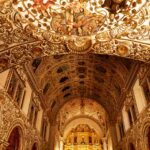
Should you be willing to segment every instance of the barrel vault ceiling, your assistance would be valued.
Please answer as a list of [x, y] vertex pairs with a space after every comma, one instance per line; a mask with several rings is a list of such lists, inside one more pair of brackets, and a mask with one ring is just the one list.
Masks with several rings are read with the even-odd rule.
[[80, 55], [71, 54], [69, 55], [57, 55], [40, 58], [36, 59], [31, 62], [29, 66], [32, 66], [32, 75], [35, 79], [38, 86], [39, 92], [46, 106], [50, 116], [56, 116], [59, 110], [63, 105], [69, 101], [77, 98], [82, 99], [80, 98], [85, 98], [94, 100], [104, 107], [104, 108], [110, 116], [115, 116], [117, 112], [121, 106], [123, 102], [121, 96], [124, 94], [127, 82], [131, 75], [133, 70], [132, 68], [140, 62], [127, 59], [120, 58], [115, 56], [101, 55], [94, 54]]
[[30, 77], [35, 83], [38, 88], [37, 91], [43, 101], [43, 104], [50, 116], [56, 117], [59, 109], [70, 100], [77, 98], [93, 99], [103, 106], [109, 116], [115, 116], [117, 112], [123, 103], [123, 98], [127, 85], [128, 80], [131, 75], [133, 69], [139, 61], [141, 62], [150, 63], [150, 0], [65, 0], [0, 0], [0, 72], [17, 65], [29, 66], [29, 71], [26, 70]]

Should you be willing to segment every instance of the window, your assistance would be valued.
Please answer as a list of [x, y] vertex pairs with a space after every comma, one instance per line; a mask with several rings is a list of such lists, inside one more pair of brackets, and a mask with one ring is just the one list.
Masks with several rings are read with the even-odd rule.
[[33, 101], [32, 99], [31, 101], [29, 109], [29, 115], [28, 113], [29, 118], [29, 121], [31, 125], [35, 127], [36, 125], [37, 118], [38, 112], [38, 108]]
[[67, 70], [69, 68], [66, 66], [62, 66], [57, 69], [57, 73], [61, 73]]
[[62, 83], [63, 83], [67, 80], [70, 79], [66, 76], [64, 77], [62, 77], [59, 82]]
[[150, 103], [150, 74], [145, 81], [142, 86], [143, 88], [144, 93], [147, 103]]
[[14, 99], [15, 103], [16, 101], [18, 105], [21, 109], [22, 108], [23, 102], [25, 95], [25, 86], [23, 82], [20, 78], [18, 74], [14, 71], [12, 71], [11, 79], [10, 80], [7, 90], [8, 94], [13, 98], [11, 99]]

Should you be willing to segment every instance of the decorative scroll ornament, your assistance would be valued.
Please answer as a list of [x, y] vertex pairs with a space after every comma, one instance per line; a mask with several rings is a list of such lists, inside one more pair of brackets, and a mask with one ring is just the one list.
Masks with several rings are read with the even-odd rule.
[[92, 42], [91, 39], [85, 39], [81, 38], [83, 39], [80, 38], [80, 40], [68, 40], [67, 43], [67, 48], [71, 51], [75, 53], [86, 53], [90, 51], [92, 46]]
[[55, 0], [57, 1], [49, 0], [23, 0], [25, 1], [17, 0], [12, 1], [10, 0], [0, 0], [0, 72], [14, 65], [23, 63], [34, 58], [50, 55], [74, 53], [83, 53], [92, 52], [98, 54], [104, 54], [121, 56], [148, 62], [150, 61], [150, 36], [149, 38], [150, 30], [149, 26], [150, 18], [150, 0], [133, 0], [135, 1], [127, 0], [87, 0]]
[[13, 6], [22, 17], [25, 21], [24, 24], [32, 24], [40, 30], [44, 32], [51, 32], [59, 35], [68, 38], [72, 35], [75, 36], [94, 36], [102, 32], [112, 29], [117, 26], [125, 23], [135, 16], [136, 13], [144, 6], [146, 1], [142, 1], [136, 0], [138, 1], [124, 0], [99, 0], [101, 1], [95, 0], [68, 0], [70, 1], [64, 0], [26, 0], [22, 1], [18, 0], [13, 1]]

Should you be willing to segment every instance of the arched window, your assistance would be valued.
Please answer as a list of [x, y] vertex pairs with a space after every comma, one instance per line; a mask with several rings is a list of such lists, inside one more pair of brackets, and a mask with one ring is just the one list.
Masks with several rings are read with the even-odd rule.
[[21, 140], [21, 137], [19, 132], [19, 128], [17, 127], [13, 129], [9, 137], [8, 142], [9, 144], [7, 148], [5, 149], [8, 150], [19, 150], [20, 148], [21, 142], [20, 144]]
[[8, 85], [7, 91], [8, 93], [14, 101], [16, 101], [19, 107], [22, 108], [25, 95], [25, 87], [24, 83], [19, 77], [16, 71], [14, 70], [12, 70], [12, 73], [10, 81]]
[[38, 150], [37, 145], [35, 142], [32, 147], [32, 150]]
[[129, 145], [129, 150], [135, 150], [135, 148], [133, 144], [131, 142]]
[[66, 75], [65, 77], [62, 77], [59, 82], [62, 83], [69, 79]]

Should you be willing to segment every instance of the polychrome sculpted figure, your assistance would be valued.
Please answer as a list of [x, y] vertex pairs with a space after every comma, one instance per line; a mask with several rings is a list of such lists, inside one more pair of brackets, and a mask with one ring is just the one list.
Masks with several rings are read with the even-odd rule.
[[47, 9], [49, 6], [54, 5], [55, 5], [55, 1], [53, 0], [47, 0], [45, 3], [44, 0], [34, 0], [34, 4], [33, 7], [36, 7], [40, 9]]
[[101, 6], [107, 8], [108, 9], [113, 13], [117, 13], [117, 11], [121, 8], [122, 8], [126, 6], [126, 0], [105, 0], [104, 4]]

